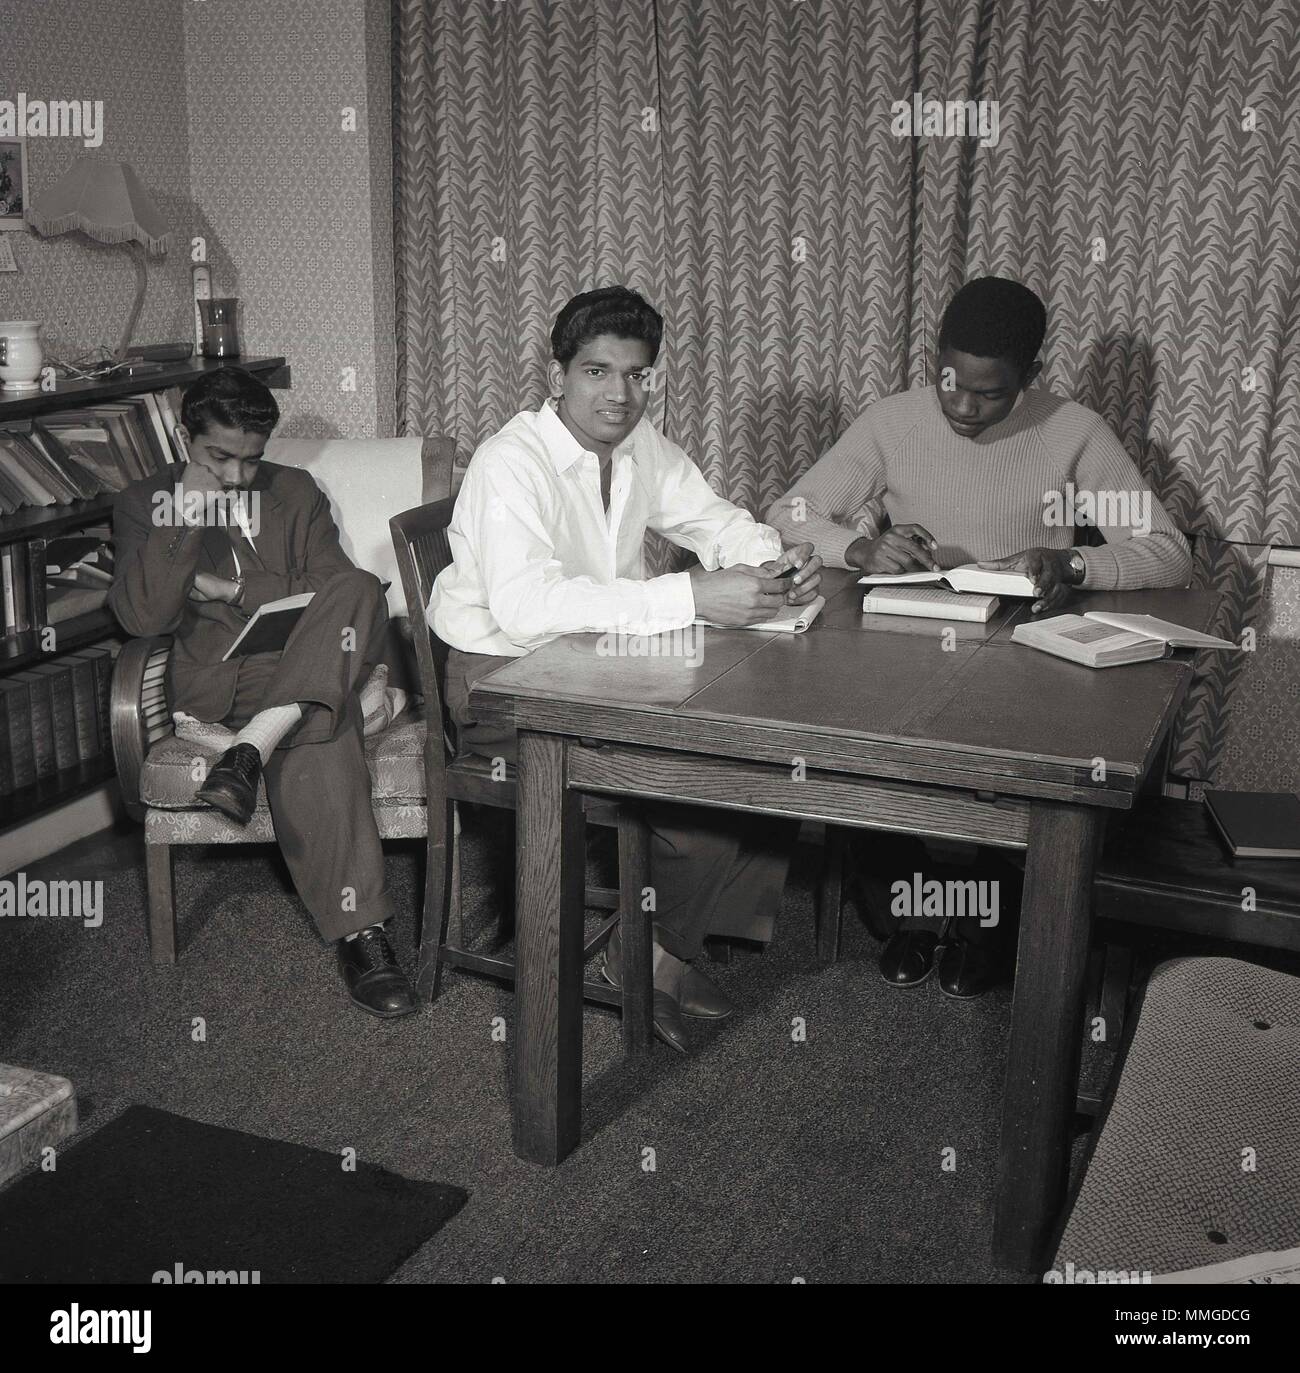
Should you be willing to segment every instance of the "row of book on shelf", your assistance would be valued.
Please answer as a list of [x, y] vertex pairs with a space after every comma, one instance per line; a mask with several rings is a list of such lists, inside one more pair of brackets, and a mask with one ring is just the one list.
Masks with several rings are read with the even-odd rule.
[[0, 680], [0, 796], [10, 795], [67, 769], [94, 763], [111, 755], [110, 712], [110, 686], [116, 645], [106, 642], [46, 660]]
[[4, 634], [11, 635], [38, 630], [99, 609], [104, 604], [113, 579], [112, 527], [103, 522], [47, 539], [35, 537], [0, 545], [0, 594], [3, 598]]
[[174, 435], [178, 421], [180, 394], [175, 388], [170, 392], [147, 393], [8, 421], [0, 426], [0, 514], [11, 515], [23, 508], [64, 505], [121, 490], [140, 477], [149, 476], [182, 459]]

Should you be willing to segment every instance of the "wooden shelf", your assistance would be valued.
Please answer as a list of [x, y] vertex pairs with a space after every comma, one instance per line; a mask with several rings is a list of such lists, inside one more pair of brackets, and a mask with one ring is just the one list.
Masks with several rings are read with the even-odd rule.
[[164, 364], [162, 370], [131, 377], [114, 377], [85, 381], [61, 381], [51, 390], [12, 396], [0, 389], [0, 423], [59, 410], [91, 405], [97, 402], [178, 386], [184, 387], [204, 374], [229, 366], [239, 366], [261, 377], [268, 385], [286, 387], [289, 383], [288, 367], [283, 357], [233, 358], [226, 360], [191, 358], [182, 362]]
[[56, 647], [46, 653], [40, 647], [40, 632], [33, 630], [0, 638], [0, 676], [21, 670], [46, 658], [73, 652], [102, 638], [123, 636], [123, 632], [111, 612], [104, 607], [52, 624], [56, 634]]
[[37, 538], [50, 538], [65, 529], [111, 519], [115, 493], [106, 493], [99, 496], [63, 505], [25, 508], [11, 515], [0, 517], [0, 543]]
[[19, 791], [0, 798], [0, 830], [11, 828], [56, 805], [63, 804], [96, 789], [116, 775], [111, 752], [72, 768], [65, 769]]

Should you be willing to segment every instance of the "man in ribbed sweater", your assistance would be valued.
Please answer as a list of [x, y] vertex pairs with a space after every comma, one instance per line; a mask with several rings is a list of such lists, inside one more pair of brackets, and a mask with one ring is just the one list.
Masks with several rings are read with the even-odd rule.
[[[765, 516], [788, 542], [811, 540], [826, 565], [877, 573], [898, 573], [973, 563], [1022, 571], [1035, 581], [1034, 612], [1055, 612], [1073, 588], [1113, 590], [1186, 585], [1191, 569], [1189, 548], [1107, 422], [1092, 410], [1032, 385], [1042, 369], [1038, 356], [1047, 327], [1044, 305], [1035, 293], [1013, 280], [988, 276], [968, 282], [952, 297], [940, 325], [935, 384], [888, 397], [871, 405]], [[951, 996], [977, 995], [991, 984], [997, 962], [978, 941], [960, 937], [946, 947], [940, 967], [940, 983]], [[924, 982], [933, 965], [936, 935], [911, 921], [882, 954], [881, 973], [896, 986]], [[1074, 548], [1075, 527], [1088, 524], [1105, 539], [1097, 546]], [[867, 507], [882, 503], [889, 525], [877, 535]], [[962, 921], [960, 935], [970, 936], [976, 921]]]

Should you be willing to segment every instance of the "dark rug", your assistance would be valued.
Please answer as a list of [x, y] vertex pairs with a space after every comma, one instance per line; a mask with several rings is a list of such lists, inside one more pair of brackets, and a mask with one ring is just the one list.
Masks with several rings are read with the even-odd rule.
[[205, 1124], [154, 1108], [134, 1105], [89, 1137], [59, 1151], [54, 1172], [30, 1171], [0, 1195], [0, 1283], [150, 1283], [162, 1271], [175, 1283], [177, 1266], [190, 1282], [375, 1283], [383, 1281], [463, 1207], [470, 1194], [451, 1185], [414, 1181], [356, 1159], [354, 1171], [344, 1169], [344, 1156]]

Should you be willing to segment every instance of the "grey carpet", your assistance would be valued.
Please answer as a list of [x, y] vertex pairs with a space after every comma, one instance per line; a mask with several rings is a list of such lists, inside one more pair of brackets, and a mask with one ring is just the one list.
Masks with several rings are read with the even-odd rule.
[[[621, 1061], [617, 1018], [594, 1008], [584, 1018], [584, 1146], [554, 1171], [519, 1162], [510, 1151], [506, 1047], [492, 1039], [494, 1017], [514, 1018], [510, 991], [480, 978], [452, 973], [444, 996], [422, 1015], [390, 1024], [369, 1018], [347, 1004], [334, 967], [268, 849], [186, 849], [176, 861], [182, 956], [173, 970], [148, 964], [138, 832], [84, 842], [27, 871], [32, 875], [105, 879], [105, 920], [98, 930], [59, 920], [4, 920], [0, 974], [0, 1058], [70, 1077], [82, 1103], [83, 1129], [95, 1129], [133, 1101], [321, 1150], [355, 1148], [364, 1160], [412, 1178], [444, 1181], [472, 1192], [470, 1204], [398, 1270], [396, 1282], [858, 1282], [952, 1283], [1016, 1280], [993, 1266], [989, 1242], [1009, 988], [967, 1005], [947, 1002], [934, 982], [908, 992], [884, 987], [874, 967], [878, 948], [850, 911], [842, 963], [823, 970], [814, 961], [811, 889], [818, 851], [801, 848], [773, 948], [711, 969], [743, 1009], [731, 1023], [698, 1032], [699, 1055], [683, 1061], [659, 1045], [650, 1064], [630, 1072]], [[399, 956], [410, 959], [417, 864], [414, 846], [392, 846], [388, 858]], [[502, 869], [489, 835], [466, 835], [466, 903], [481, 915], [496, 907], [488, 876]], [[806, 1025], [806, 1043], [791, 1038], [796, 1017]], [[956, 1150], [956, 1171], [943, 1170], [945, 1149]]]

